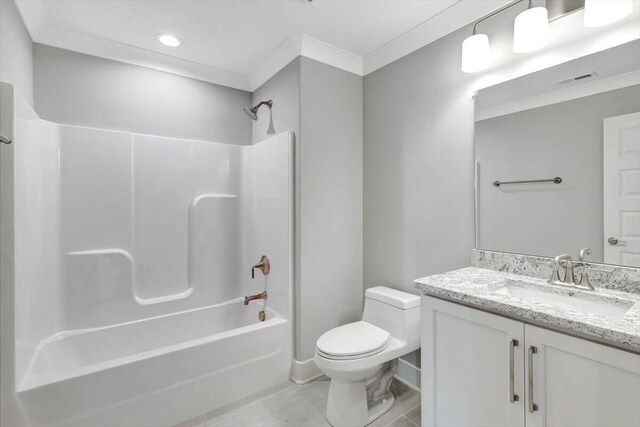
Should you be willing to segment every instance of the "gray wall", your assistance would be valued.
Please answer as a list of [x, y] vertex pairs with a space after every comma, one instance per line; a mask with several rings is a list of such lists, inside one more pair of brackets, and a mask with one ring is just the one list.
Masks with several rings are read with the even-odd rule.
[[303, 361], [314, 356], [316, 340], [330, 328], [361, 319], [363, 294], [363, 254], [363, 208], [362, 204], [363, 178], [363, 112], [363, 78], [307, 58], [301, 58], [301, 136], [300, 153], [301, 173], [299, 185], [302, 189], [299, 200], [301, 210], [299, 219], [301, 239], [300, 252], [300, 333], [299, 337], [300, 355]]
[[[268, 99], [274, 100], [273, 120], [276, 133], [292, 129], [296, 135], [296, 166], [295, 333], [295, 359], [302, 362], [313, 357], [317, 338], [331, 328], [359, 319], [362, 308], [362, 182], [363, 78], [304, 57], [298, 57], [253, 93], [253, 104]], [[268, 109], [259, 112], [260, 121], [254, 122], [253, 133], [254, 143], [265, 139], [269, 120]]]
[[33, 105], [33, 46], [32, 41], [13, 1], [7, 0], [0, 0], [0, 81], [13, 84], [18, 94], [24, 98], [31, 105]]
[[[277, 134], [284, 131], [294, 131], [297, 139], [299, 135], [300, 117], [300, 56], [282, 69], [252, 93], [251, 105], [255, 105], [260, 101], [272, 99], [274, 104], [272, 110], [274, 128]], [[252, 121], [252, 143], [256, 143], [270, 137], [267, 133], [270, 118], [268, 108], [264, 106], [258, 111], [259, 121]]]
[[34, 44], [34, 75], [35, 109], [41, 118], [60, 123], [165, 136], [203, 140], [242, 145], [251, 144], [251, 122], [242, 111], [242, 107], [249, 105], [251, 101], [251, 93], [151, 69], [46, 46]]
[[460, 45], [470, 33], [470, 29], [464, 28], [436, 41], [366, 76], [364, 84], [364, 287], [384, 285], [415, 293], [413, 279], [470, 265], [470, 252], [474, 245], [473, 144], [473, 103], [471, 97], [474, 77], [460, 72]]
[[[589, 259], [602, 262], [604, 249], [603, 230], [603, 118], [640, 111], [640, 87], [638, 85], [480, 121], [475, 124], [476, 161], [480, 163], [479, 208], [479, 247], [493, 250], [551, 256], [566, 252], [577, 258], [580, 247], [590, 247], [594, 251]], [[561, 175], [564, 182], [558, 186], [546, 184], [495, 188], [491, 183], [496, 180], [514, 180], [556, 176]]]

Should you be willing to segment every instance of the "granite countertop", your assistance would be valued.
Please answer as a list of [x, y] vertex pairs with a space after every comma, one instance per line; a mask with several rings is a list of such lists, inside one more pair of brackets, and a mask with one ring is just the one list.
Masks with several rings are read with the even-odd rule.
[[[483, 309], [530, 323], [570, 333], [634, 351], [640, 353], [640, 294], [602, 288], [597, 288], [593, 292], [551, 285], [542, 279], [475, 267], [468, 267], [443, 274], [434, 275], [415, 280], [415, 287], [424, 294]], [[548, 296], [548, 302], [545, 293], [554, 294]], [[580, 308], [575, 307], [574, 301]]]

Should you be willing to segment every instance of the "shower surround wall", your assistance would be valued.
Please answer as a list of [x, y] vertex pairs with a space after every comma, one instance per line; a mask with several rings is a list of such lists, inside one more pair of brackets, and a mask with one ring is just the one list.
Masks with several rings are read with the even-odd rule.
[[[15, 185], [15, 363], [12, 395], [19, 404], [3, 412], [3, 425], [165, 425], [180, 422], [289, 379], [292, 355], [291, 297], [292, 287], [292, 134], [283, 133], [257, 145], [244, 147], [63, 125], [41, 120], [32, 112], [14, 119], [13, 144], [3, 148], [3, 162], [12, 149]], [[271, 274], [250, 279], [249, 268], [265, 254], [272, 262]], [[270, 299], [243, 306], [241, 297], [267, 289]], [[257, 314], [264, 307], [268, 320], [260, 323]], [[219, 390], [224, 383], [225, 393], [204, 393], [200, 390]]]

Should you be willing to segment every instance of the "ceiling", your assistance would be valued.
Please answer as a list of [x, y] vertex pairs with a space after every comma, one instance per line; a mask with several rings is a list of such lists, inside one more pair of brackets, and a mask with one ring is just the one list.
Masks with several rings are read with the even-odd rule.
[[[362, 75], [411, 51], [407, 45], [416, 44], [416, 35], [429, 42], [508, 2], [504, 0], [317, 0], [310, 2], [298, 0], [15, 0], [34, 41], [67, 49], [165, 70], [252, 91], [293, 55], [303, 54]], [[181, 39], [182, 45], [177, 48], [164, 47], [156, 39], [157, 33], [170, 33]], [[365, 65], [368, 57], [377, 63]]]

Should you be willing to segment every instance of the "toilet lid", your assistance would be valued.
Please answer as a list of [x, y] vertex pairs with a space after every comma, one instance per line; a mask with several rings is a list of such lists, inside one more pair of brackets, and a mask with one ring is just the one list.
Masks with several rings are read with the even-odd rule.
[[320, 353], [331, 358], [340, 358], [372, 355], [382, 350], [390, 340], [390, 333], [365, 321], [359, 321], [332, 329], [321, 336], [317, 342], [317, 348]]

